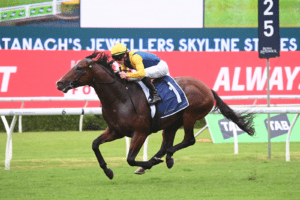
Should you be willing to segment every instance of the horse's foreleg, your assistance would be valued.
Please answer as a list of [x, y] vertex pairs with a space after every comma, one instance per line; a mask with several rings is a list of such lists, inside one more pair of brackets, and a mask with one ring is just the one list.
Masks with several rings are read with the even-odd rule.
[[114, 175], [112, 170], [108, 168], [107, 169], [107, 165], [99, 149], [100, 144], [104, 144], [103, 143], [112, 141], [116, 139], [122, 138], [123, 136], [112, 131], [108, 128], [100, 135], [100, 136], [93, 141], [92, 148], [97, 158], [98, 162], [100, 166], [104, 171], [107, 177], [111, 179], [112, 179]]
[[127, 158], [127, 161], [130, 166], [139, 166], [145, 169], [150, 169], [152, 166], [160, 163], [163, 162], [162, 160], [153, 158], [148, 161], [135, 161], [135, 159], [141, 148], [144, 142], [147, 137], [147, 135], [142, 133], [135, 132], [133, 135], [129, 151]]

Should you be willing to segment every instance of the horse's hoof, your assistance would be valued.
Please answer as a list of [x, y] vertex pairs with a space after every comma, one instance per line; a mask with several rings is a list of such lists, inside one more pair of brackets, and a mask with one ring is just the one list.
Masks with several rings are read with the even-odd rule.
[[170, 158], [172, 159], [167, 159], [166, 162], [167, 166], [169, 169], [173, 167], [174, 163], [174, 159]]
[[160, 158], [154, 157], [153, 160], [153, 165], [156, 165], [163, 162], [164, 161]]
[[144, 169], [141, 167], [137, 169], [134, 173], [140, 175], [145, 174], [145, 169]]
[[109, 179], [113, 179], [114, 175], [113, 171], [110, 169], [105, 169], [104, 171], [106, 175]]

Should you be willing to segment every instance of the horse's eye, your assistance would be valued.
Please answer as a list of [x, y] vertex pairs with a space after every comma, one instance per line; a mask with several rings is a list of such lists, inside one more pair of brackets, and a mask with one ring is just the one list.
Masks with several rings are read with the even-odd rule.
[[80, 67], [76, 67], [76, 70], [82, 70], [84, 68]]

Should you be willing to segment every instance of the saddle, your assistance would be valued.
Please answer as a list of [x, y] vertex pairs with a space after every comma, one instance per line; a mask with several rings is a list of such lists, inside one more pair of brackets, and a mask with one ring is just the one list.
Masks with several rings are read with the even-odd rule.
[[161, 129], [160, 128], [161, 124], [161, 119], [172, 115], [182, 110], [183, 110], [189, 106], [189, 103], [187, 99], [185, 94], [182, 89], [172, 77], [168, 76], [165, 76], [161, 78], [154, 79], [154, 81], [152, 82], [161, 98], [162, 98], [162, 101], [155, 105], [156, 109], [156, 111], [155, 115], [152, 120], [151, 127], [151, 132], [156, 132]]

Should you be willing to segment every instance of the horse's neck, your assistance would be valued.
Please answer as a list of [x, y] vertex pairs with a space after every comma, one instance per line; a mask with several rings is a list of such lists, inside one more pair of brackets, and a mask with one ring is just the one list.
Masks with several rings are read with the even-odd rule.
[[[94, 89], [100, 100], [102, 105], [103, 106], [108, 107], [106, 106], [111, 106], [117, 102], [120, 103], [120, 101], [123, 102], [127, 101], [126, 100], [126, 96], [124, 95], [125, 89], [125, 87], [117, 77], [114, 78], [115, 82], [111, 84], [106, 84], [113, 81], [113, 79], [107, 81], [107, 83], [102, 83], [106, 81], [100, 81], [99, 78], [95, 77]], [[110, 75], [106, 75], [109, 76], [110, 78]]]

